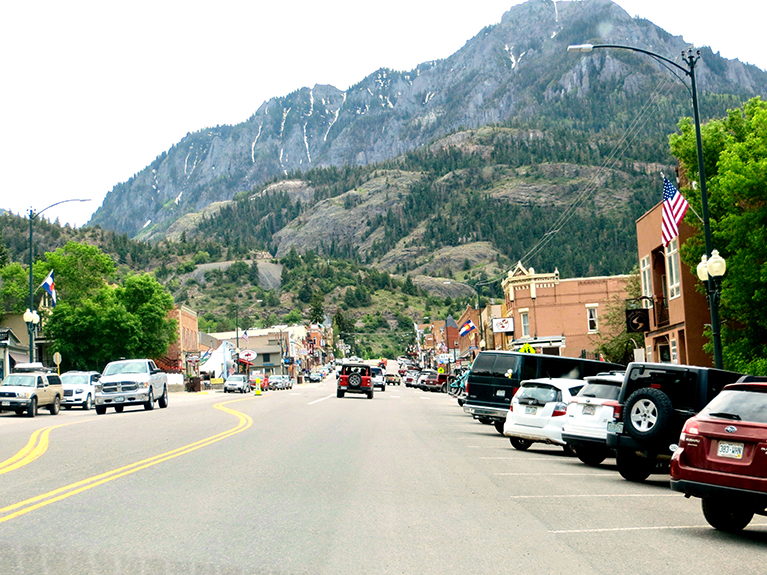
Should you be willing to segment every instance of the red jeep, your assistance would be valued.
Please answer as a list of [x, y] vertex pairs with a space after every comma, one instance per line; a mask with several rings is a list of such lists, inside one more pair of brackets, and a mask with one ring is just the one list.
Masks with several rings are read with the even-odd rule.
[[367, 395], [367, 399], [373, 399], [374, 393], [373, 388], [371, 366], [364, 364], [358, 364], [344, 364], [341, 369], [341, 373], [338, 379], [337, 390], [337, 398], [343, 398], [346, 393], [358, 393]]

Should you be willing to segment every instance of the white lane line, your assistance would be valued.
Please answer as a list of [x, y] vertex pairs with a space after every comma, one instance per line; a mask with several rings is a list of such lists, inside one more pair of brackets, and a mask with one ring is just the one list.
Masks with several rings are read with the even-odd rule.
[[397, 398], [398, 399], [402, 397], [400, 396], [391, 395], [387, 397], [393, 398]]
[[555, 476], [614, 476], [614, 473], [496, 473], [493, 475], [500, 476], [548, 476], [546, 477]]
[[307, 404], [310, 405], [335, 397], [335, 395], [329, 395], [327, 396], [309, 403]]
[[677, 493], [661, 494], [651, 494], [644, 493], [640, 494], [577, 494], [555, 495], [528, 495], [510, 496], [509, 499], [547, 499], [584, 498], [606, 498], [629, 497], [640, 497], [644, 498], [655, 497], [683, 497], [683, 495]]
[[418, 399], [425, 400], [429, 400], [432, 398], [426, 397], [421, 397]]
[[293, 396], [299, 396], [304, 394], [298, 393], [293, 392], [289, 394]]
[[[710, 525], [706, 525], [668, 526], [640, 527], [606, 528], [571, 530], [550, 530], [549, 533], [556, 534], [581, 533], [619, 532], [628, 531], [641, 531], [664, 530], [689, 529], [703, 529], [701, 528], [711, 529]], [[748, 527], [760, 527], [767, 526], [767, 524], [752, 524]]]
[[529, 458], [517, 457], [480, 457], [479, 460], [502, 460], [525, 461], [552, 461], [552, 455], [547, 457], [533, 457]]

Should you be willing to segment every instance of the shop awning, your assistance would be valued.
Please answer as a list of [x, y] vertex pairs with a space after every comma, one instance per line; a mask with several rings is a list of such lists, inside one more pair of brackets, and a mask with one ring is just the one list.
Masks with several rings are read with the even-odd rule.
[[10, 351], [9, 350], [9, 354], [12, 359], [13, 359], [15, 364], [22, 363], [28, 363], [29, 359], [27, 355], [21, 353]]

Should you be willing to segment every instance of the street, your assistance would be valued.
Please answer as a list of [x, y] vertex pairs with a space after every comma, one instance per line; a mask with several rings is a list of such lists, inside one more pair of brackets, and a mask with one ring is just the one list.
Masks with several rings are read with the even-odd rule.
[[172, 394], [168, 409], [127, 409], [124, 413], [71, 410], [54, 417], [43, 412], [34, 420], [2, 412], [0, 423], [0, 574], [205, 574], [518, 573], [522, 574], [764, 573], [767, 519], [759, 517], [740, 535], [726, 535], [707, 526], [698, 501], [670, 491], [667, 476], [654, 476], [645, 484], [628, 483], [618, 475], [612, 458], [598, 468], [588, 467], [554, 447], [537, 444], [525, 452], [512, 449], [507, 438], [467, 417], [450, 396], [392, 385], [369, 401], [362, 394], [336, 399], [333, 374], [321, 382], [260, 395]]

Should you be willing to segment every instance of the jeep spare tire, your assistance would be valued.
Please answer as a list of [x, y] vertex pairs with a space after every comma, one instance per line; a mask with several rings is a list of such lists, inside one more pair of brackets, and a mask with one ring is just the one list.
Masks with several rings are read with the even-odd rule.
[[624, 418], [624, 426], [627, 433], [636, 440], [655, 440], [664, 438], [671, 428], [674, 412], [673, 405], [669, 397], [659, 389], [651, 388], [642, 388], [631, 394], [627, 400]]
[[358, 387], [360, 386], [362, 381], [362, 377], [358, 374], [355, 373], [348, 376], [348, 385], [354, 387]]

